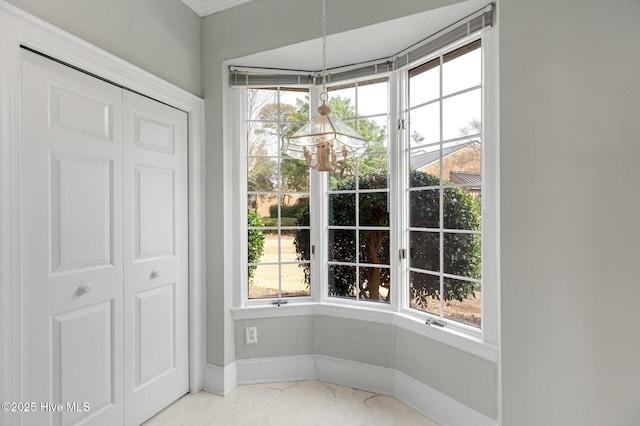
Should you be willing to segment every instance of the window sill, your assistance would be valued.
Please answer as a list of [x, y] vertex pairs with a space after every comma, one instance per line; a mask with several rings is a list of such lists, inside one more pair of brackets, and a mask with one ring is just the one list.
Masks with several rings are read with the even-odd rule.
[[313, 302], [304, 302], [281, 305], [268, 305], [250, 306], [242, 308], [233, 308], [231, 312], [234, 320], [256, 319], [320, 315], [393, 325], [427, 338], [447, 345], [479, 357], [494, 363], [498, 362], [498, 346], [482, 341], [480, 337], [473, 336], [452, 328], [426, 325], [424, 320], [405, 313], [391, 311], [389, 307], [385, 306], [374, 308], [367, 306], [356, 306], [338, 303], [325, 302], [321, 303]]

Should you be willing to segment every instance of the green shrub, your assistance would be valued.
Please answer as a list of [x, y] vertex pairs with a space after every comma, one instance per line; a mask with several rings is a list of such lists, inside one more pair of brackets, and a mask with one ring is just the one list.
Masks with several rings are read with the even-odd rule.
[[[283, 218], [298, 218], [307, 207], [308, 205], [308, 200], [305, 202], [298, 202], [292, 205], [280, 205], [282, 219]], [[274, 204], [269, 207], [270, 218], [278, 218], [278, 204]]]
[[[359, 231], [360, 247], [357, 247], [353, 232], [334, 232], [328, 246], [331, 259], [350, 263], [355, 262], [354, 254], [359, 253], [361, 263], [378, 264], [389, 264], [389, 231]], [[444, 251], [444, 269], [446, 273], [472, 278], [480, 278], [481, 256], [480, 235], [448, 233]], [[449, 188], [444, 193], [444, 216], [447, 229], [480, 230], [480, 208], [477, 200], [462, 188]], [[439, 272], [439, 234], [427, 232], [410, 232], [409, 253], [411, 267]], [[413, 191], [410, 200], [410, 226], [422, 228], [437, 228], [439, 219], [439, 191]], [[360, 193], [360, 222], [372, 226], [389, 227], [386, 193]], [[362, 282], [366, 282], [366, 288], [360, 288], [360, 297], [379, 301], [381, 288], [390, 288], [390, 270], [386, 268], [361, 268]], [[330, 222], [355, 226], [355, 197], [351, 194], [334, 194], [331, 200], [329, 211]], [[333, 266], [331, 270], [330, 296], [347, 296], [353, 294], [357, 290], [355, 268], [348, 266]], [[429, 298], [438, 298], [440, 287], [439, 277], [422, 273], [411, 273], [411, 297], [419, 304]], [[466, 281], [445, 279], [443, 300], [462, 300], [474, 293], [478, 284]], [[363, 189], [387, 188], [387, 173], [369, 173], [360, 176], [359, 187]], [[308, 230], [298, 229], [294, 241], [298, 260], [310, 259]], [[421, 187], [438, 186], [438, 177], [414, 170], [410, 174], [411, 187]], [[343, 180], [336, 190], [355, 190], [355, 178]], [[308, 205], [298, 218], [298, 224], [309, 223]], [[309, 282], [309, 264], [302, 264], [307, 282]]]
[[[264, 251], [265, 236], [263, 231], [258, 229], [250, 229], [248, 232], [248, 263], [256, 263], [262, 255]], [[263, 222], [253, 210], [249, 209], [248, 212], [248, 227], [260, 227], [264, 226]], [[249, 266], [248, 273], [249, 281], [251, 284], [256, 266]]]

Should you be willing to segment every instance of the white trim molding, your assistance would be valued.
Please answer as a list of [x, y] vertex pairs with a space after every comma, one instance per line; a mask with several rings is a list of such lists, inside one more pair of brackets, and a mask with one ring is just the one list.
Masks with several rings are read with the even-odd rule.
[[211, 14], [234, 7], [235, 6], [249, 2], [254, 0], [182, 0], [186, 5], [190, 7], [193, 11], [201, 17], [205, 17]]
[[[20, 299], [19, 172], [18, 168], [20, 135], [19, 123], [20, 63], [20, 46], [24, 46], [115, 83], [185, 111], [189, 118], [189, 298], [190, 392], [200, 391], [204, 384], [205, 344], [205, 318], [204, 205], [204, 156], [205, 145], [204, 100], [110, 54], [19, 9], [0, 0], [0, 235], [0, 326], [0, 401], [20, 401], [20, 385], [19, 381], [20, 361], [19, 345], [20, 317], [19, 311]], [[0, 424], [14, 424], [17, 420], [6, 413], [0, 413]]]
[[238, 385], [237, 380], [237, 371], [235, 362], [232, 362], [225, 367], [221, 367], [206, 363], [204, 371], [204, 385], [203, 389], [211, 393], [221, 396], [225, 396], [233, 390]]
[[237, 385], [307, 380], [315, 379], [394, 397], [409, 406], [442, 425], [461, 426], [497, 426], [497, 421], [463, 404], [417, 380], [395, 369], [319, 355], [293, 356], [236, 360], [223, 368], [208, 364], [206, 368], [205, 381], [205, 390], [223, 396], [232, 391]]

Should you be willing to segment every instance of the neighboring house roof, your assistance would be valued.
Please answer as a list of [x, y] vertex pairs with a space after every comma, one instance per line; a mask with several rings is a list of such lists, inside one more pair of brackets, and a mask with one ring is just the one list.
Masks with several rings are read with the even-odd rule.
[[455, 171], [451, 170], [449, 176], [450, 180], [455, 183], [464, 184], [472, 184], [480, 186], [481, 182], [481, 177], [480, 173], [476, 173], [463, 171]]
[[[419, 170], [430, 164], [435, 162], [439, 160], [440, 156], [440, 150], [433, 151], [427, 152], [413, 156], [410, 159], [411, 167]], [[471, 142], [462, 143], [458, 145], [443, 148], [442, 153], [443, 158], [448, 156], [463, 148], [467, 147], [478, 142], [474, 141], [469, 141]]]

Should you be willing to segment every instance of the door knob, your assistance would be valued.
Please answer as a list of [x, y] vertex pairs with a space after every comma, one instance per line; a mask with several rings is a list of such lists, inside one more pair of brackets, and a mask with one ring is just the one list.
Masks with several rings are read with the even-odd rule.
[[160, 272], [157, 270], [153, 270], [150, 275], [150, 278], [153, 279], [154, 279], [160, 276]]
[[91, 285], [87, 284], [83, 284], [79, 286], [76, 292], [77, 295], [80, 296], [91, 292], [92, 290], [92, 289]]

